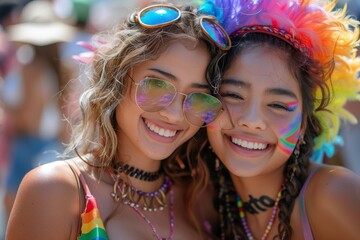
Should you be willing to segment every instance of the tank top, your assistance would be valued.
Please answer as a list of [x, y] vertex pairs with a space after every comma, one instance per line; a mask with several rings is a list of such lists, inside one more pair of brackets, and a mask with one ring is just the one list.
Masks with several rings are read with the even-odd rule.
[[84, 190], [86, 203], [85, 208], [81, 215], [81, 231], [77, 239], [80, 240], [110, 240], [107, 234], [99, 211], [97, 202], [96, 198], [92, 195], [84, 177], [78, 167], [74, 163], [70, 161], [66, 161], [70, 167], [77, 176]]
[[299, 200], [300, 214], [301, 222], [303, 233], [304, 240], [312, 240], [314, 239], [313, 236], [309, 222], [306, 211], [305, 200], [305, 192], [311, 179], [320, 167], [322, 165], [316, 165], [311, 171], [302, 188], [299, 195]]

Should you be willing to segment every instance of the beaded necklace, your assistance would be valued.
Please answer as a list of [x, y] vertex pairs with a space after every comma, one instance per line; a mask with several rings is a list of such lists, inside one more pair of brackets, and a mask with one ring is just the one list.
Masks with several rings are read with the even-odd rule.
[[[130, 206], [142, 219], [149, 225], [153, 232], [153, 233], [157, 240], [172, 240], [174, 236], [174, 195], [172, 187], [172, 183], [173, 184], [168, 176], [165, 176], [164, 184], [162, 186], [166, 183], [169, 188], [170, 196], [170, 204], [169, 208], [170, 214], [169, 212], [170, 218], [170, 236], [167, 238], [161, 238], [155, 227], [151, 222], [149, 218], [146, 217], [144, 213], [140, 210], [138, 205], [133, 203], [129, 199], [123, 198], [123, 203], [126, 205]], [[123, 191], [120, 185], [118, 184], [115, 184], [119, 191], [123, 193]], [[116, 183], [117, 179], [111, 171], [110, 174], [111, 176], [115, 182]], [[115, 193], [111, 193], [114, 198], [113, 194]]]
[[[127, 183], [122, 179], [121, 175], [118, 171], [114, 170], [115, 174], [110, 170], [110, 174], [111, 174], [114, 180], [113, 193], [112, 191], [111, 195], [117, 203], [121, 198], [121, 200], [130, 202], [130, 204], [136, 206], [137, 208], [141, 207], [145, 211], [155, 211], [159, 210], [162, 211], [166, 206], [166, 194], [170, 187], [170, 179], [165, 177], [164, 182], [159, 189], [153, 192], [144, 192], [135, 188], [135, 187]], [[142, 201], [142, 206], [139, 205]]]
[[[264, 233], [262, 237], [261, 236], [261, 240], [265, 240], [270, 232], [272, 228], [274, 222], [276, 218], [278, 209], [278, 204], [282, 194], [281, 195], [283, 188], [283, 184], [282, 186], [279, 192], [278, 192], [274, 207], [272, 213], [271, 217], [268, 223]], [[237, 195], [237, 206], [239, 210], [239, 215], [244, 228], [248, 239], [250, 240], [254, 240], [254, 238], [247, 223], [245, 213], [243, 207], [243, 202], [240, 197], [241, 196]]]

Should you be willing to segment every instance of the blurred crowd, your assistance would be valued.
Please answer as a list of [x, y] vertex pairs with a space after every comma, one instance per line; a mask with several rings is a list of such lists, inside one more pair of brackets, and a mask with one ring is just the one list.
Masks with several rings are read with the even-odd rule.
[[[84, 51], [76, 42], [81, 41], [89, 42], [93, 33], [106, 30], [110, 26], [126, 17], [131, 10], [145, 5], [149, 0], [20, 0], [0, 0], [0, 220], [0, 239], [4, 238], [6, 220], [16, 195], [17, 189], [23, 176], [35, 166], [59, 159], [65, 143], [69, 140], [70, 132], [67, 121], [71, 121], [76, 117], [78, 93], [86, 83], [79, 76], [80, 65], [71, 57]], [[360, 139], [360, 125], [352, 126], [345, 125], [342, 131], [346, 147], [337, 158], [338, 163], [348, 167], [360, 174], [360, 163], [356, 157], [360, 155], [360, 149], [357, 145]], [[339, 4], [349, 3], [348, 11], [360, 18], [360, 0], [340, 0]], [[352, 109], [360, 120], [360, 106], [350, 103], [348, 107]]]
[[143, 5], [146, 1], [86, 0], [0, 0], [0, 205], [0, 239], [4, 238], [5, 225], [16, 195], [18, 187], [24, 175], [35, 166], [60, 159], [64, 146], [70, 138], [68, 123], [74, 117], [72, 113], [76, 113], [77, 107], [76, 101], [78, 93], [86, 82], [78, 78], [80, 66], [71, 56], [86, 51], [75, 43], [81, 41], [89, 42], [93, 33], [105, 30], [110, 26], [125, 17], [132, 9]]

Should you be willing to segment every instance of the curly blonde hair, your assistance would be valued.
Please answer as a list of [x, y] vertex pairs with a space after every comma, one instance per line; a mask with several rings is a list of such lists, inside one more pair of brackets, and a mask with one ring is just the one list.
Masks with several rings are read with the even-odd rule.
[[[88, 86], [81, 96], [80, 103], [82, 118], [73, 129], [72, 140], [68, 146], [67, 153], [76, 151], [80, 156], [90, 154], [96, 159], [96, 164], [102, 168], [111, 167], [116, 156], [116, 149], [121, 142], [117, 139], [116, 128], [115, 109], [122, 100], [129, 85], [130, 81], [126, 81], [129, 72], [140, 63], [158, 58], [166, 49], [171, 41], [184, 41], [191, 43], [194, 47], [201, 43], [206, 45], [211, 59], [207, 69], [206, 80], [215, 89], [219, 83], [220, 73], [217, 66], [217, 62], [223, 53], [203, 32], [200, 25], [200, 17], [191, 6], [181, 7], [181, 18], [171, 25], [157, 28], [143, 28], [136, 20], [137, 12], [132, 13], [123, 24], [114, 28], [111, 32], [95, 36], [95, 39], [101, 39], [102, 44], [98, 47], [92, 63], [87, 71], [88, 81]], [[205, 138], [204, 129], [201, 129], [194, 137], [181, 146], [170, 156], [161, 163], [166, 174], [177, 184], [185, 185], [186, 192], [184, 196], [189, 218], [197, 229], [201, 232], [201, 225], [197, 219], [194, 208], [198, 197], [206, 187], [209, 179], [207, 169], [203, 162], [197, 161], [197, 145]], [[186, 168], [180, 168], [175, 162], [183, 161]]]

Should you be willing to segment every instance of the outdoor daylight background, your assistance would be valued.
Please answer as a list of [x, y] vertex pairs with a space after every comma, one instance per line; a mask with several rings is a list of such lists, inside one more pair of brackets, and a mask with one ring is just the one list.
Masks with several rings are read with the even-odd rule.
[[[123, 20], [132, 10], [140, 8], [150, 2], [160, 2], [147, 0], [0, 0], [0, 240], [5, 239], [5, 232], [8, 212], [16, 193], [16, 183], [12, 183], [14, 187], [8, 192], [5, 187], [6, 177], [10, 171], [10, 150], [12, 146], [12, 140], [19, 134], [38, 134], [43, 137], [44, 141], [24, 145], [22, 149], [28, 148], [35, 157], [29, 165], [22, 168], [19, 164], [19, 175], [24, 174], [33, 166], [56, 160], [55, 150], [61, 152], [63, 148], [61, 144], [69, 139], [69, 129], [62, 120], [62, 116], [69, 116], [77, 110], [76, 101], [78, 94], [86, 83], [78, 77], [82, 66], [71, 57], [87, 50], [76, 45], [78, 41], [89, 41], [94, 33], [105, 30], [114, 24]], [[344, 166], [351, 169], [360, 175], [360, 162], [358, 156], [360, 156], [360, 124], [354, 126], [344, 125], [341, 130], [345, 143], [343, 148], [339, 148], [333, 159], [325, 159], [325, 162]], [[348, 13], [360, 20], [360, 0], [339, 0], [338, 5], [342, 8], [346, 3]], [[360, 119], [360, 103], [350, 103], [346, 106]], [[62, 89], [67, 86], [66, 91], [62, 92], [66, 96], [65, 101], [59, 98], [58, 89]], [[30, 65], [39, 57], [45, 65]], [[200, 0], [170, 0], [170, 2], [180, 3]], [[16, 153], [26, 157], [29, 153], [24, 150]], [[30, 6], [35, 1], [47, 2]], [[41, 143], [45, 147], [34, 152]], [[20, 72], [28, 73], [21, 76]]]

